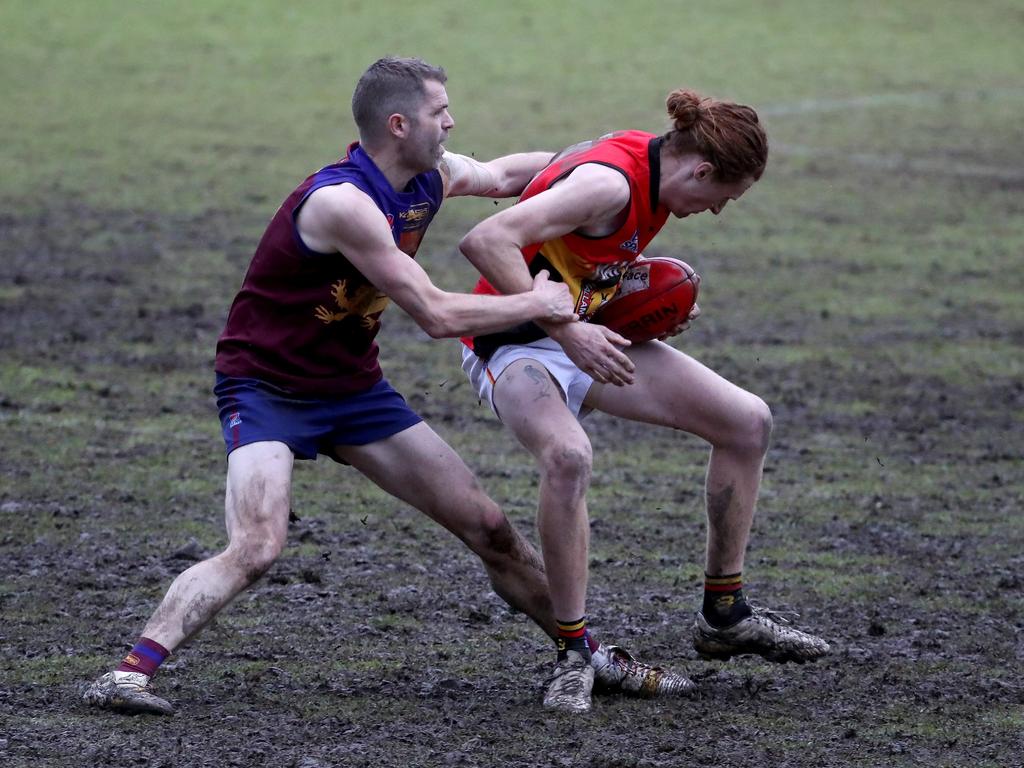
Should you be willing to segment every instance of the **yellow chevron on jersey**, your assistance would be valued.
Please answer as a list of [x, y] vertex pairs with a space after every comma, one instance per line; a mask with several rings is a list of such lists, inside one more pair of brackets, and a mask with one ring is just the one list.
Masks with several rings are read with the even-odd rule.
[[599, 307], [614, 296], [618, 288], [622, 275], [635, 258], [631, 254], [619, 261], [595, 263], [570, 249], [563, 238], [557, 238], [543, 244], [530, 266], [533, 273], [547, 267], [552, 276], [559, 275], [569, 288], [574, 300], [576, 314], [582, 320], [593, 316]]
[[[592, 163], [609, 167], [622, 174], [629, 185], [630, 199], [620, 216], [621, 222], [613, 232], [597, 237], [573, 231], [546, 242], [528, 244], [521, 249], [530, 274], [535, 275], [542, 269], [548, 269], [552, 279], [565, 281], [574, 298], [579, 319], [590, 319], [602, 304], [614, 296], [628, 267], [641, 253], [666, 222], [670, 210], [659, 202], [661, 137], [642, 131], [620, 131], [571, 147], [555, 156], [549, 165], [532, 179], [520, 197], [520, 202], [544, 193], [583, 164]], [[526, 323], [504, 331], [472, 337], [463, 337], [462, 341], [485, 360], [501, 345], [529, 343], [545, 336], [545, 332], [534, 323]], [[479, 294], [495, 294], [500, 293], [482, 276], [473, 291]]]

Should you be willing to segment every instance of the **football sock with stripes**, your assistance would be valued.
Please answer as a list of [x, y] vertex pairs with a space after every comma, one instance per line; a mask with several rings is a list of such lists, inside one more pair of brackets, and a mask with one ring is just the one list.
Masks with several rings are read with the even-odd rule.
[[142, 673], [149, 677], [153, 676], [170, 652], [161, 645], [145, 637], [140, 638], [115, 671], [120, 672]]
[[568, 622], [557, 620], [557, 633], [556, 644], [559, 661], [564, 660], [570, 650], [576, 651], [589, 662], [591, 658], [591, 654], [585, 616], [577, 620]]
[[704, 617], [711, 626], [721, 628], [735, 624], [753, 613], [744, 595], [741, 573], [716, 576], [705, 575], [705, 586], [702, 613]]

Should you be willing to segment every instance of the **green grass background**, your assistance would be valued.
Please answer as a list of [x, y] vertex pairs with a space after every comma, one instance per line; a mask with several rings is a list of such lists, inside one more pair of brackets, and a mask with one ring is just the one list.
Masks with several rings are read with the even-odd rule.
[[[684, 341], [688, 350], [770, 401], [776, 413], [776, 442], [752, 555], [760, 581], [838, 608], [853, 621], [889, 609], [893, 578], [911, 581], [913, 608], [961, 625], [998, 615], [1006, 667], [979, 658], [886, 669], [908, 688], [976, 675], [1015, 684], [1009, 670], [1023, 662], [1018, 588], [990, 590], [980, 602], [965, 583], [1021, 568], [1024, 331], [1024, 9], [1019, 2], [636, 2], [136, 2], [7, 0], [0, 5], [0, 254], [5, 262], [0, 304], [20, 335], [0, 360], [3, 549], [12, 554], [39, 542], [70, 547], [83, 536], [133, 537], [136, 511], [146, 511], [152, 549], [174, 549], [189, 535], [216, 549], [223, 464], [208, 390], [213, 344], [252, 247], [277, 204], [308, 172], [334, 159], [355, 136], [349, 110], [350, 91], [362, 70], [381, 54], [419, 55], [446, 68], [455, 129], [448, 148], [481, 158], [524, 149], [555, 148], [618, 128], [665, 129], [664, 96], [681, 85], [756, 106], [767, 124], [773, 148], [765, 179], [723, 215], [670, 224], [656, 242], [656, 252], [680, 254], [701, 271], [704, 317]], [[701, 445], [647, 430], [631, 430], [626, 451], [604, 444], [595, 460], [594, 518], [650, 502], [641, 476], [678, 477], [688, 546], [664, 563], [595, 533], [595, 558], [641, 570], [683, 612], [691, 595], [672, 592], [699, 579]], [[901, 699], [860, 734], [876, 750], [909, 741], [943, 765], [941, 745], [951, 732], [967, 746], [986, 728], [1010, 744], [1024, 726], [1019, 688], [985, 708], [924, 713]], [[450, 344], [426, 344], [397, 309], [390, 310], [381, 342], [390, 377], [429, 418], [473, 406]], [[533, 479], [527, 458], [502, 444], [500, 428], [480, 409], [465, 422], [436, 424], [521, 524], [530, 526]], [[340, 513], [338, 473], [302, 466], [294, 490], [302, 509], [339, 527], [382, 519], [398, 505], [348, 474]], [[456, 200], [444, 208], [419, 257], [440, 285], [467, 288], [474, 277], [455, 249], [459, 235], [494, 208], [490, 201]], [[0, 597], [19, 627], [62, 611], [21, 573], [3, 569]], [[85, 677], [109, 660], [91, 652], [71, 658], [3, 659], [8, 679]], [[881, 525], [875, 550], [821, 549], [820, 541]], [[796, 721], [760, 725], [786, 750], [814, 734]], [[159, 580], [133, 596], [125, 639], [165, 587]], [[135, 334], [132, 321], [142, 311], [178, 320], [156, 335]], [[108, 318], [116, 338], [90, 336], [75, 324], [83, 313]], [[644, 533], [681, 522], [657, 508], [634, 522]], [[977, 748], [977, 765], [1013, 765], [1020, 755]], [[924, 542], [934, 558], [906, 561], [899, 543]], [[251, 616], [248, 604], [238, 607], [238, 630], [275, 617]], [[839, 645], [865, 643], [862, 626], [839, 640]], [[595, 433], [618, 438], [611, 422], [597, 419]], [[57, 333], [33, 324], [44, 310]], [[27, 232], [50, 232], [45, 250]], [[22, 637], [10, 629], [5, 654]], [[78, 520], [76, 508], [103, 510]]]
[[[663, 127], [660, 105], [667, 91], [684, 84], [768, 109], [821, 100], [884, 95], [896, 97], [883, 106], [780, 118], [772, 123], [773, 139], [836, 151], [926, 153], [937, 145], [970, 153], [998, 147], [1013, 152], [1006, 165], [1024, 160], [1011, 118], [1019, 112], [1021, 96], [1020, 5], [1012, 2], [917, 1], [897, 3], [719, 2], [710, 8], [687, 2], [360, 2], [103, 2], [57, 3], [8, 0], [0, 9], [4, 41], [0, 54], [4, 187], [22, 192], [50, 185], [98, 204], [199, 211], [277, 192], [290, 184], [298, 169], [330, 158], [353, 136], [349, 107], [352, 84], [366, 65], [380, 54], [418, 55], [447, 67], [456, 129], [453, 148], [488, 155], [534, 146], [558, 146], [620, 126]], [[981, 93], [993, 93], [985, 106], [984, 129], [943, 142], [944, 129], [970, 119]]]

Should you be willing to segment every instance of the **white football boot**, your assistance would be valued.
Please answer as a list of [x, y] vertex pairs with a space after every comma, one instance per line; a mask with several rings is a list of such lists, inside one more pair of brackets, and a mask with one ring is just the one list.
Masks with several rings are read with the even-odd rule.
[[591, 709], [591, 694], [594, 682], [595, 670], [582, 654], [574, 650], [568, 650], [566, 658], [557, 662], [552, 675], [548, 682], [548, 686], [543, 703], [545, 708], [571, 713], [584, 713]]
[[139, 714], [141, 713], [171, 715], [174, 710], [170, 703], [149, 691], [149, 679], [145, 674], [134, 672], [114, 672], [106, 673], [92, 683], [83, 695], [84, 702], [90, 706], [127, 713]]
[[605, 692], [619, 692], [643, 698], [668, 697], [688, 695], [696, 691], [695, 683], [683, 675], [658, 667], [651, 666], [636, 659], [626, 650], [618, 646], [601, 644], [593, 654], [591, 663], [595, 671], [595, 687]]
[[802, 663], [816, 660], [829, 652], [830, 645], [820, 638], [785, 625], [789, 622], [781, 614], [760, 608], [752, 608], [753, 614], [728, 627], [716, 628], [711, 626], [699, 610], [696, 614], [693, 630], [693, 644], [698, 653], [705, 659], [727, 660], [734, 656], [748, 654], [759, 655], [770, 661], [780, 663], [791, 662]]

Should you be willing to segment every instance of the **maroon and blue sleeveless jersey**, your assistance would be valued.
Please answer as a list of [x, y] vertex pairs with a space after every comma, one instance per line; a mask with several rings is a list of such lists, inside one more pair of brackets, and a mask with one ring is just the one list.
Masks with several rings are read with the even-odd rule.
[[413, 258], [428, 226], [443, 201], [443, 185], [440, 173], [435, 169], [414, 177], [403, 191], [395, 191], [364, 150], [354, 142], [343, 159], [311, 175], [285, 200], [270, 222], [258, 246], [217, 345], [215, 370], [228, 376], [260, 379], [299, 394], [323, 396], [345, 395], [368, 389], [382, 378], [375, 339], [380, 327], [380, 316], [389, 300], [340, 253], [317, 253], [306, 246], [298, 233], [297, 214], [311, 193], [322, 187], [348, 182], [369, 195], [389, 223], [396, 245]]

